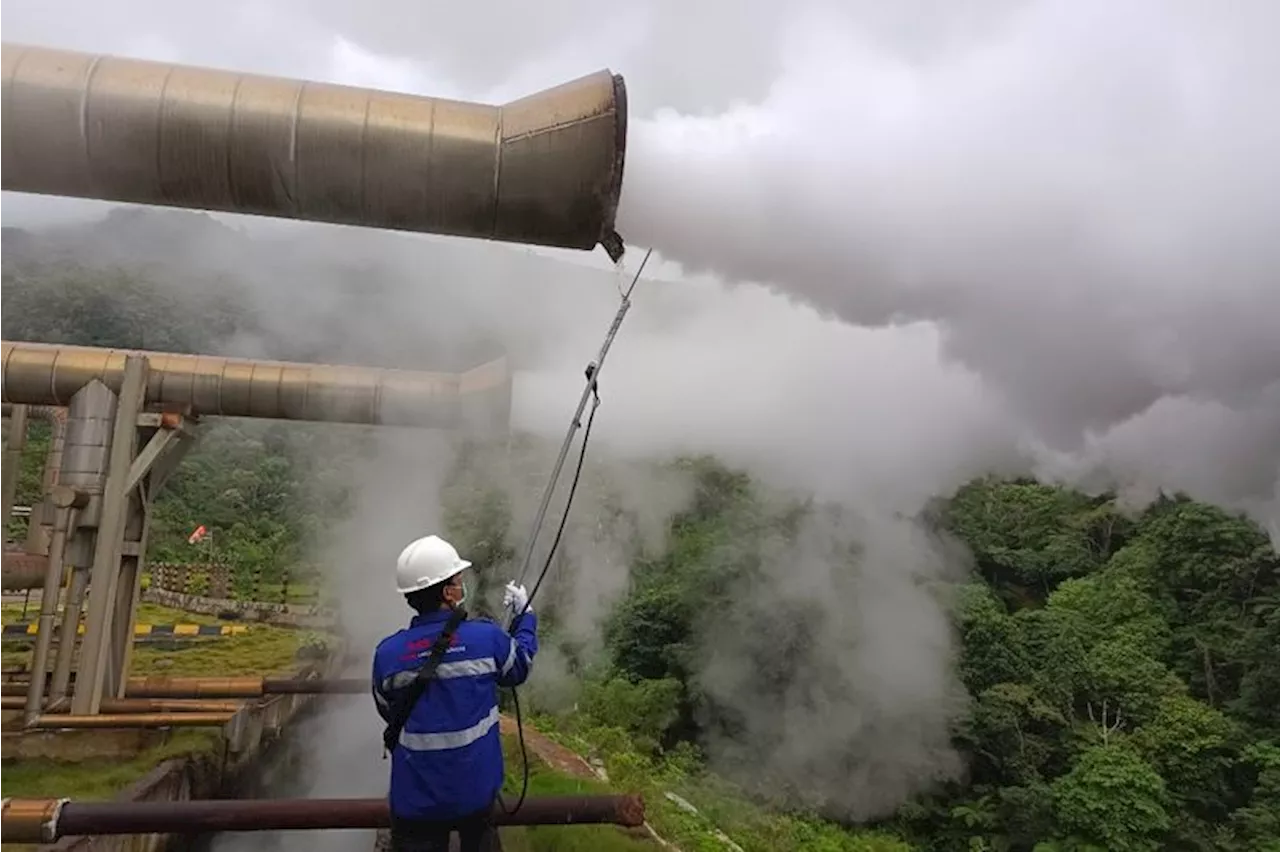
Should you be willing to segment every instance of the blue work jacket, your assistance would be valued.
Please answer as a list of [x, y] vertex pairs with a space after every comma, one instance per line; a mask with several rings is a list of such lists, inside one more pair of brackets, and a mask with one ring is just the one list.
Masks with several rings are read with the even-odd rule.
[[[480, 618], [463, 620], [424, 695], [414, 707], [391, 754], [389, 802], [393, 814], [405, 819], [442, 820], [468, 815], [491, 806], [503, 783], [504, 765], [498, 725], [498, 686], [516, 686], [527, 680], [537, 648], [536, 616], [526, 611], [512, 636], [492, 620]], [[373, 696], [382, 719], [388, 720], [398, 692], [408, 687], [449, 618], [449, 610], [414, 616], [409, 626], [381, 641], [373, 658]]]

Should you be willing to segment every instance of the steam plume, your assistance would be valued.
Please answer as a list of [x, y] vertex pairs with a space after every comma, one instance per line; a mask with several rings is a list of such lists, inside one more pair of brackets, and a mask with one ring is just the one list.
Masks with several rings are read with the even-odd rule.
[[769, 284], [854, 324], [877, 327], [922, 320], [937, 325], [943, 357], [969, 367], [1005, 406], [1046, 472], [1142, 490], [1176, 489], [1248, 509], [1266, 523], [1280, 514], [1277, 461], [1280, 456], [1280, 291], [1274, 284], [1280, 263], [1280, 106], [1263, 81], [1280, 78], [1280, 60], [1266, 35], [1280, 26], [1280, 7], [1264, 1], [1215, 6], [1195, 2], [1036, 0], [1002, 6], [979, 32], [958, 27], [927, 60], [906, 54], [860, 18], [812, 7], [784, 31], [781, 72], [762, 99], [712, 115], [659, 114], [633, 126], [621, 220], [622, 233], [695, 271]]

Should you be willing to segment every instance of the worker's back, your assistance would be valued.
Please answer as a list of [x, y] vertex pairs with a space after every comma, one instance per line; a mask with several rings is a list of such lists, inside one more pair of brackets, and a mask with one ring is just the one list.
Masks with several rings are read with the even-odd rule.
[[[418, 820], [446, 820], [490, 807], [502, 784], [504, 767], [498, 727], [497, 686], [517, 686], [527, 678], [537, 647], [535, 616], [530, 611], [520, 619], [514, 638], [491, 620], [473, 619], [461, 622], [424, 695], [413, 707], [392, 754], [390, 805], [395, 816]], [[378, 708], [385, 720], [410, 684], [449, 619], [448, 609], [414, 617], [409, 627], [382, 640], [374, 654], [373, 689]]]

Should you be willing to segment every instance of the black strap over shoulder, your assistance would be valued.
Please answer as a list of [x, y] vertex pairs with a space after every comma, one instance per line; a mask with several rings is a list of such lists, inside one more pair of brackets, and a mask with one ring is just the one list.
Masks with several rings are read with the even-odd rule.
[[400, 735], [414, 707], [424, 694], [429, 683], [435, 677], [436, 671], [452, 642], [453, 637], [458, 627], [467, 616], [463, 607], [455, 607], [440, 634], [436, 637], [427, 660], [417, 671], [413, 680], [395, 703], [393, 716], [383, 733], [384, 755], [391, 752], [399, 740]]

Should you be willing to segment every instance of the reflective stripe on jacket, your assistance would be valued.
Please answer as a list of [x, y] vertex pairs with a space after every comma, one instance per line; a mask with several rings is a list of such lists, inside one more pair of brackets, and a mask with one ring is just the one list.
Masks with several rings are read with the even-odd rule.
[[[487, 618], [462, 621], [437, 670], [435, 678], [411, 712], [391, 756], [390, 806], [393, 813], [402, 818], [431, 820], [448, 819], [470, 814], [490, 806], [502, 785], [504, 769], [498, 726], [498, 686], [516, 686], [526, 681], [537, 649], [536, 616], [530, 611], [521, 618], [513, 637]], [[379, 642], [373, 658], [373, 698], [385, 722], [399, 693], [411, 682], [449, 618], [448, 610], [413, 617], [410, 626]]]

